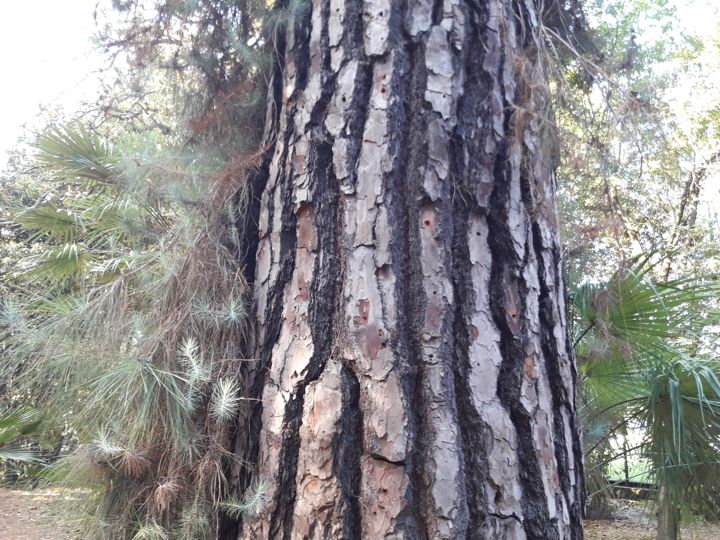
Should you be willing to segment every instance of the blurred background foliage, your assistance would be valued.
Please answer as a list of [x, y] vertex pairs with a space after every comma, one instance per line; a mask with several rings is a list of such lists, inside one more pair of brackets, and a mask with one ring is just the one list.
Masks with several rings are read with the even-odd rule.
[[563, 231], [573, 337], [582, 383], [581, 404], [590, 515], [609, 515], [614, 482], [648, 487], [659, 512], [657, 538], [677, 538], [680, 516], [694, 514], [716, 520], [720, 509], [718, 495], [720, 375], [720, 281], [720, 181], [718, 177], [720, 78], [718, 72], [720, 26], [705, 26], [702, 34], [695, 34], [678, 15], [678, 10], [693, 10], [693, 2], [589, 0], [583, 6], [596, 49], [589, 55], [568, 44], [569, 53], [561, 55], [555, 79], [557, 120], [563, 155], [558, 171], [558, 203]]

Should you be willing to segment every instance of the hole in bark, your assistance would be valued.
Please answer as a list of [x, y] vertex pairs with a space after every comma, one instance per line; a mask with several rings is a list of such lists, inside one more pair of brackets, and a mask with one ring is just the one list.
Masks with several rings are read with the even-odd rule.
[[381, 93], [385, 93], [386, 91], [385, 87], [382, 87], [381, 89]]
[[383, 17], [384, 13], [385, 12], [381, 11], [379, 13], [379, 17]]
[[429, 227], [431, 225], [431, 221], [429, 220], [425, 220], [424, 223], [425, 226]]
[[342, 96], [342, 102], [346, 102], [346, 97], [344, 96]]
[[378, 331], [378, 335], [379, 337], [383, 337], [384, 335], [383, 331], [380, 328]]

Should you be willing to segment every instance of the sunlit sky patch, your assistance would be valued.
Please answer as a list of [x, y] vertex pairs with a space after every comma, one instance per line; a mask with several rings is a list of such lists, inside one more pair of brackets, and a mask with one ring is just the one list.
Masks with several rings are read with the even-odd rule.
[[14, 146], [23, 133], [23, 124], [31, 125], [42, 107], [53, 108], [61, 107], [69, 111], [74, 109], [85, 99], [92, 99], [97, 89], [97, 79], [92, 73], [103, 65], [100, 55], [94, 52], [91, 39], [95, 29], [93, 13], [97, 0], [34, 0], [16, 1], [2, 2], [0, 9], [0, 72], [2, 76], [0, 87], [0, 169], [6, 164], [6, 151]]

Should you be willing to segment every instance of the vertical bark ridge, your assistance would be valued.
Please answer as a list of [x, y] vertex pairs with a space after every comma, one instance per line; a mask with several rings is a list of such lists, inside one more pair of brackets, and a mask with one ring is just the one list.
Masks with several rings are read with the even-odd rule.
[[529, 416], [520, 401], [523, 382], [523, 362], [526, 334], [525, 322], [521, 314], [525, 311], [526, 290], [520, 280], [524, 257], [517, 252], [516, 242], [525, 240], [515, 238], [510, 227], [510, 206], [512, 199], [513, 170], [510, 145], [512, 109], [510, 102], [516, 96], [507, 94], [505, 71], [512, 58], [508, 58], [508, 48], [504, 42], [510, 38], [500, 13], [496, 15], [501, 20], [493, 29], [497, 32], [502, 45], [498, 52], [494, 89], [502, 105], [502, 124], [494, 127], [499, 131], [493, 171], [493, 188], [490, 196], [488, 216], [489, 244], [493, 253], [491, 265], [490, 288], [490, 306], [494, 321], [500, 334], [500, 350], [502, 358], [497, 384], [497, 394], [503, 406], [508, 412], [516, 434], [517, 462], [523, 466], [519, 476], [523, 488], [521, 499], [523, 527], [528, 537], [535, 539], [558, 539], [558, 530], [548, 526], [548, 508], [532, 441], [533, 437]]
[[[319, 98], [310, 106], [310, 116], [303, 128], [307, 147], [307, 165], [304, 171], [308, 176], [307, 187], [309, 194], [296, 196], [297, 215], [308, 214], [313, 223], [315, 241], [300, 238], [300, 242], [308, 242], [306, 249], [316, 252], [309, 291], [302, 278], [298, 278], [298, 296], [307, 296], [309, 301], [307, 315], [313, 352], [286, 405], [277, 481], [277, 501], [270, 523], [270, 533], [274, 538], [280, 530], [277, 524], [282, 523], [283, 538], [291, 538], [299, 520], [295, 507], [298, 485], [303, 486], [305, 472], [297, 468], [302, 439], [300, 431], [305, 414], [305, 396], [307, 387], [320, 378], [330, 357], [334, 336], [334, 322], [337, 305], [339, 278], [338, 220], [339, 200], [338, 184], [333, 171], [332, 146], [322, 124], [326, 110], [333, 93], [336, 75], [330, 71], [330, 54], [328, 26], [330, 5], [323, 1], [320, 15], [310, 24], [311, 32], [317, 32], [319, 23], [319, 40], [311, 40], [311, 44], [316, 43], [320, 46], [309, 54], [319, 56], [321, 89]], [[336, 528], [331, 526], [316, 532], [326, 537]], [[310, 523], [308, 529], [313, 531], [318, 524]], [[305, 83], [305, 75], [299, 77], [299, 82]], [[307, 71], [303, 69], [298, 72], [303, 75]]]
[[488, 32], [497, 32], [488, 26], [491, 16], [488, 5], [469, 4], [467, 12], [468, 21], [462, 61], [465, 74], [458, 109], [458, 119], [452, 136], [451, 175], [455, 182], [452, 213], [455, 224], [453, 244], [453, 283], [456, 301], [455, 338], [455, 381], [462, 440], [465, 486], [469, 515], [466, 538], [513, 538], [522, 536], [522, 512], [519, 504], [520, 490], [517, 477], [513, 434], [507, 430], [510, 420], [497, 398], [495, 389], [501, 361], [499, 346], [500, 337], [490, 314], [489, 294], [491, 261], [496, 255], [489, 256], [487, 208], [494, 180], [494, 163], [497, 159], [495, 117], [505, 115], [494, 99], [496, 72], [488, 69], [496, 63], [499, 50], [498, 41], [488, 38]]
[[519, 273], [524, 263], [511, 250], [515, 240], [508, 226], [507, 208], [510, 203], [511, 173], [508, 169], [508, 153], [505, 143], [500, 142], [495, 171], [495, 186], [491, 196], [488, 220], [490, 246], [494, 253], [491, 276], [491, 311], [501, 337], [500, 348], [503, 359], [498, 379], [497, 393], [503, 405], [508, 411], [516, 433], [518, 460], [522, 465], [520, 479], [523, 490], [521, 499], [524, 531], [529, 539], [559, 539], [559, 530], [550, 523], [546, 495], [533, 441], [533, 435], [530, 417], [521, 400], [524, 370], [526, 321], [522, 315], [525, 311], [527, 291]]
[[[343, 31], [337, 30], [329, 36], [333, 52], [329, 69], [346, 70], [354, 75], [349, 96], [342, 80], [338, 85], [340, 103], [347, 105], [346, 137], [335, 137], [331, 150], [335, 175], [343, 177], [338, 179], [341, 193], [341, 207], [338, 213], [338, 222], [342, 224], [347, 202], [343, 196], [354, 191], [357, 185], [357, 165], [362, 147], [363, 133], [367, 119], [373, 78], [372, 66], [364, 54], [363, 39], [363, 16], [361, 3], [340, 1], [330, 2], [330, 18], [335, 17], [337, 26], [344, 27]], [[349, 539], [360, 538], [362, 529], [361, 489], [364, 423], [361, 400], [361, 387], [354, 363], [342, 357], [341, 380], [342, 403], [338, 429], [333, 438], [333, 452], [332, 473], [339, 480], [341, 492], [340, 517], [342, 524], [342, 537]], [[342, 279], [347, 280], [347, 235], [344, 229], [338, 249], [343, 261]], [[342, 306], [338, 306], [338, 342], [346, 342], [348, 338], [342, 326], [345, 322]]]

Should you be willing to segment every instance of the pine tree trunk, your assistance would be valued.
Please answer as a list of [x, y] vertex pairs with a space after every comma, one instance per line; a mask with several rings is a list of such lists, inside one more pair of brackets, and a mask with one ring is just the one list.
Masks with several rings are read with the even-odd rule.
[[261, 197], [254, 290], [257, 350], [251, 386], [259, 399], [238, 442], [238, 452], [251, 463], [240, 483], [247, 486], [249, 473], [269, 483], [264, 510], [240, 523], [239, 538], [449, 538], [582, 538], [583, 471], [575, 408], [577, 378], [567, 332], [554, 194], [553, 147], [544, 69], [536, 35], [536, 0], [354, 1], [316, 0], [297, 9], [277, 44], [279, 64], [273, 83], [273, 104], [268, 131], [272, 155]]

